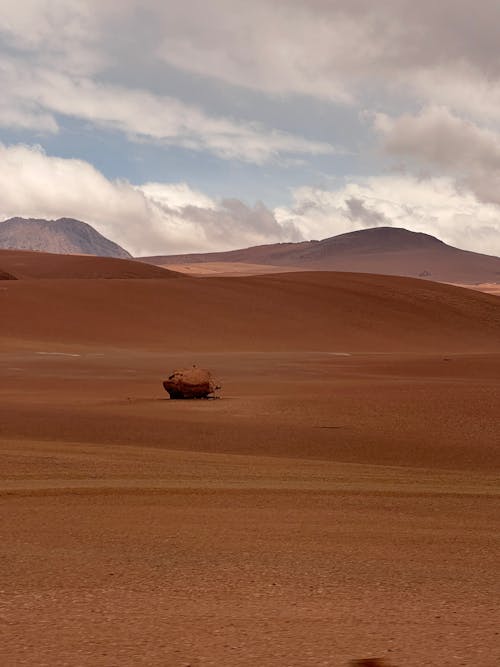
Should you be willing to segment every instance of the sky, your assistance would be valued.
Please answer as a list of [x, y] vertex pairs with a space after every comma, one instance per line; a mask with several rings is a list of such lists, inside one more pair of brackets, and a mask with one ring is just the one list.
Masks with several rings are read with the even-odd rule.
[[317, 239], [374, 226], [397, 226], [434, 235], [454, 246], [500, 256], [500, 3], [496, 0], [378, 0], [113, 0], [0, 0], [0, 220], [15, 216], [47, 218], [72, 217], [85, 221], [136, 255], [223, 250], [259, 244]]

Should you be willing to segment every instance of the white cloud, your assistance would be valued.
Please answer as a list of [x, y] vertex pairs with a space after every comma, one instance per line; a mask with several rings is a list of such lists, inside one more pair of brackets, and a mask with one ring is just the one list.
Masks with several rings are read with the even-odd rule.
[[[92, 0], [88, 1], [78, 0], [23, 0], [19, 2], [9, 1], [3, 3], [0, 15], [0, 36], [11, 50], [17, 50], [27, 59], [34, 55], [33, 64], [51, 66], [61, 71], [67, 71], [76, 74], [91, 73], [100, 69], [107, 61], [104, 48], [99, 44], [105, 36], [101, 30], [105, 7], [107, 0], [94, 4]], [[101, 9], [96, 12], [98, 3]]]
[[[10, 101], [11, 114], [18, 113], [20, 109], [30, 109], [29, 123], [36, 128], [37, 119], [41, 125], [37, 129], [55, 130], [57, 126], [54, 117], [48, 114], [60, 114], [86, 120], [119, 130], [136, 140], [153, 140], [197, 150], [206, 150], [226, 159], [237, 159], [259, 164], [288, 155], [307, 154], [315, 155], [332, 153], [335, 149], [327, 143], [311, 141], [285, 133], [266, 129], [254, 123], [237, 122], [227, 118], [210, 116], [194, 106], [185, 104], [171, 97], [155, 95], [144, 90], [128, 89], [121, 86], [97, 83], [88, 78], [71, 76], [52, 70], [26, 66], [15, 59], [4, 59], [0, 69], [0, 80], [3, 96], [2, 106], [6, 107]], [[11, 118], [6, 110], [4, 118]]]
[[[146, 68], [145, 79], [150, 81], [156, 77], [147, 70], [160, 60], [185, 71], [277, 95], [306, 95], [317, 98], [352, 103], [368, 96], [372, 100], [395, 90], [405, 95], [476, 113], [488, 113], [500, 121], [498, 98], [500, 87], [500, 50], [498, 36], [498, 0], [483, 0], [472, 10], [469, 0], [442, 0], [438, 2], [406, 0], [385, 0], [376, 4], [371, 0], [212, 0], [208, 8], [205, 0], [119, 0], [24, 0], [5, 3], [0, 16], [0, 35], [32, 64], [73, 75], [95, 75], [115, 69], [126, 79], [127, 57], [141, 59]], [[127, 55], [122, 65], [119, 58]]]
[[136, 186], [136, 189], [143, 192], [145, 196], [159, 206], [181, 212], [184, 207], [193, 206], [209, 210], [217, 210], [217, 204], [215, 200], [200, 192], [194, 190], [185, 183], [170, 184], [150, 182], [140, 186]]
[[[477, 66], [472, 66], [460, 59], [456, 63], [445, 66], [439, 65], [421, 69], [413, 73], [409, 86], [417, 98], [435, 106], [443, 105], [481, 122], [489, 122], [498, 124], [500, 120], [500, 76], [491, 76]], [[500, 54], [496, 57], [500, 59]]]
[[426, 109], [417, 115], [406, 114], [395, 118], [380, 114], [375, 117], [375, 127], [381, 136], [386, 151], [393, 155], [408, 157], [444, 171], [454, 176], [457, 181], [473, 191], [480, 200], [500, 204], [500, 134], [488, 128], [480, 127], [473, 123], [455, 116], [445, 108], [434, 107]]
[[236, 200], [218, 202], [184, 184], [149, 183], [136, 187], [126, 182], [109, 180], [87, 162], [48, 156], [40, 148], [18, 145], [6, 147], [0, 144], [0, 220], [15, 216], [48, 218], [73, 217], [92, 224], [99, 231], [137, 255], [232, 249], [244, 245], [299, 239], [301, 234], [291, 223], [279, 224], [270, 210], [260, 203], [251, 208]]
[[58, 125], [55, 119], [52, 115], [39, 110], [36, 106], [21, 103], [13, 104], [7, 104], [4, 101], [0, 101], [0, 127], [12, 128], [13, 129], [32, 130], [38, 133], [46, 134], [47, 133], [56, 133], [58, 130]]
[[447, 168], [452, 168], [458, 171], [468, 170], [476, 168], [500, 170], [500, 135], [492, 130], [480, 127], [451, 113], [448, 109], [441, 107], [432, 107], [424, 110], [419, 115], [405, 114], [395, 118], [382, 114], [375, 115], [375, 128], [382, 136], [385, 149], [392, 154], [414, 157]]
[[[438, 2], [406, 0], [385, 0], [376, 4], [371, 0], [283, 0], [272, 2], [265, 0], [214, 0], [209, 13], [202, 11], [199, 0], [187, 0], [182, 3], [165, 3], [156, 11], [163, 28], [164, 39], [159, 52], [166, 62], [177, 67], [227, 82], [279, 95], [297, 94], [343, 102], [355, 102], [368, 96], [373, 100], [394, 92], [433, 103], [452, 104], [482, 113], [485, 107], [500, 120], [499, 106], [487, 98], [492, 87], [498, 90], [500, 82], [500, 50], [498, 38], [498, 0], [482, 0], [474, 10], [467, 0], [442, 0]], [[469, 84], [477, 92], [482, 88], [484, 94], [472, 96], [458, 87], [466, 72]]]

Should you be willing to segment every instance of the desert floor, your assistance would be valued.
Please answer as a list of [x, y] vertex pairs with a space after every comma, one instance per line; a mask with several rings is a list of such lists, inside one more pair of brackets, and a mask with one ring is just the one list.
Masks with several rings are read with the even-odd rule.
[[[500, 457], [498, 437], [500, 382], [500, 354], [346, 354], [344, 350], [314, 351], [177, 353], [91, 344], [52, 344], [12, 340], [0, 346], [1, 558], [0, 659], [1, 665], [170, 666], [345, 666], [352, 659], [377, 656], [401, 667], [464, 665], [497, 666], [500, 660], [498, 601], [500, 594]], [[194, 361], [215, 370], [223, 386], [222, 400], [185, 402], [166, 401], [160, 381], [174, 368]]]

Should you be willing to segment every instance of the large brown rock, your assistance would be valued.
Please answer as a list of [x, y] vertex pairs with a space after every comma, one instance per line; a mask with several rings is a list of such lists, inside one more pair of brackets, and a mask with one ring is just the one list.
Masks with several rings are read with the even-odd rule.
[[175, 370], [163, 383], [164, 388], [168, 392], [171, 399], [195, 399], [210, 398], [219, 388], [210, 371], [194, 366], [190, 368]]

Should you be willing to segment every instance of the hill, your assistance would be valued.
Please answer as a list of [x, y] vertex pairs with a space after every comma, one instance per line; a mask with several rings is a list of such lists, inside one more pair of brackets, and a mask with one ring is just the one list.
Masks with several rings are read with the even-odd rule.
[[0, 279], [4, 273], [6, 277], [21, 279], [131, 279], [148, 279], [152, 278], [161, 279], [173, 277], [179, 274], [157, 266], [146, 264], [129, 259], [120, 259], [108, 257], [98, 257], [79, 255], [66, 255], [14, 250], [0, 249]]
[[27, 219], [16, 217], [0, 223], [0, 248], [29, 250], [65, 254], [82, 254], [128, 259], [132, 256], [119, 245], [106, 238], [88, 224], [71, 218], [62, 218], [55, 220], [33, 219]]
[[[263, 273], [263, 266], [269, 266], [272, 273], [281, 267], [286, 271], [303, 270], [319, 270], [372, 273], [424, 278], [440, 282], [469, 284], [496, 283], [500, 281], [500, 258], [462, 250], [446, 244], [432, 236], [392, 227], [379, 227], [347, 233], [318, 241], [266, 245], [225, 252], [183, 255], [170, 255], [139, 258], [143, 261], [200, 275], [213, 275], [215, 266], [219, 264], [218, 274], [226, 273], [221, 263], [231, 264], [231, 269], [227, 273], [235, 274], [239, 264], [241, 274]], [[257, 270], [248, 265], [258, 266]]]
[[500, 329], [500, 301], [497, 297], [442, 284], [406, 278], [344, 273], [311, 272], [202, 280], [182, 276], [171, 280], [47, 280], [13, 281], [1, 292], [2, 338], [44, 341], [60, 344], [106, 344], [160, 349], [166, 351], [212, 352], [301, 350], [329, 352], [435, 352], [498, 351], [498, 333]]

